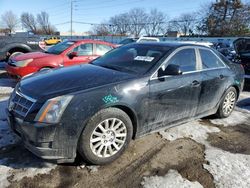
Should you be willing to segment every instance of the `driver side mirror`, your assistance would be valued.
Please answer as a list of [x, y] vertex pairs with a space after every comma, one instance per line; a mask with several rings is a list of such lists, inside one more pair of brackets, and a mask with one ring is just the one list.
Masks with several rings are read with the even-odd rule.
[[77, 52], [72, 52], [68, 54], [69, 59], [73, 59], [73, 58], [78, 56]]
[[158, 71], [158, 78], [165, 76], [168, 76], [173, 75], [171, 76], [177, 75], [181, 75], [182, 73], [181, 68], [180, 70], [180, 66], [172, 64], [171, 64], [167, 66], [165, 70], [163, 70], [162, 66]]

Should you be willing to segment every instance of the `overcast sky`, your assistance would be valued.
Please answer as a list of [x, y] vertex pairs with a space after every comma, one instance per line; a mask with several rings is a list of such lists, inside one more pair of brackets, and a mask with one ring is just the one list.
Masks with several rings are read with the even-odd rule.
[[[126, 12], [133, 8], [137, 7], [141, 7], [148, 11], [153, 8], [156, 8], [162, 11], [166, 14], [171, 18], [177, 17], [179, 15], [183, 13], [197, 11], [199, 10], [201, 6], [215, 0], [73, 0], [74, 7], [73, 10], [73, 20], [76, 21], [92, 23], [99, 23], [104, 20], [108, 20], [112, 16], [117, 14]], [[71, 0], [0, 0], [0, 14], [2, 15], [5, 11], [12, 10], [15, 14], [19, 16], [23, 12], [29, 12], [35, 14], [35, 15], [42, 11], [48, 12], [50, 17], [50, 22], [60, 31], [70, 31], [70, 23], [62, 24], [70, 21], [70, 4]], [[73, 30], [77, 32], [81, 32], [90, 30], [92, 26], [90, 25], [79, 24], [73, 23]]]

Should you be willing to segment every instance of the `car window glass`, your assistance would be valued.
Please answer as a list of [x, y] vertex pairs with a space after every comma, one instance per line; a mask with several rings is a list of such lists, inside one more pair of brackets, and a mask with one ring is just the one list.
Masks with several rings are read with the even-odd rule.
[[138, 74], [142, 74], [146, 73], [149, 69], [155, 65], [155, 63], [159, 61], [170, 49], [169, 47], [155, 46], [154, 47], [152, 51], [152, 46], [133, 44], [135, 45], [130, 45], [117, 48], [109, 52], [97, 59], [92, 62], [92, 64], [112, 69], [116, 69], [116, 70], [129, 72]]
[[101, 44], [96, 44], [96, 55], [103, 55], [112, 49], [112, 47], [110, 46], [105, 45]]
[[178, 52], [169, 60], [169, 64], [179, 65], [181, 71], [184, 72], [188, 72], [197, 70], [196, 69], [196, 59], [195, 50], [193, 49], [185, 49]]
[[201, 49], [199, 50], [200, 52], [202, 63], [202, 68], [205, 69], [214, 68], [223, 67], [225, 66], [220, 59], [211, 52], [210, 50]]
[[74, 52], [77, 52], [78, 56], [84, 56], [93, 55], [93, 44], [87, 43], [89, 44], [82, 44], [78, 46], [73, 49]]

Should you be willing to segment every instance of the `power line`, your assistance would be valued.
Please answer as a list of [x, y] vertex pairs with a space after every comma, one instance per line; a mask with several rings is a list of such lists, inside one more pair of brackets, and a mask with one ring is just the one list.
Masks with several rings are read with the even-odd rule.
[[80, 9], [81, 10], [91, 10], [101, 8], [110, 8], [114, 7], [121, 6], [133, 3], [136, 3], [141, 2], [146, 0], [132, 0], [134, 1], [130, 1], [125, 3], [113, 5], [101, 6], [97, 6], [88, 8]]

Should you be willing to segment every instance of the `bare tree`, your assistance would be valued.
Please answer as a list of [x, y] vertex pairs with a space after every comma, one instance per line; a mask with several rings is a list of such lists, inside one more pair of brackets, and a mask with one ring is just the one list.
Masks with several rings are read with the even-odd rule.
[[33, 14], [30, 14], [27, 12], [23, 13], [21, 15], [21, 22], [24, 28], [33, 32], [34, 33], [38, 32], [37, 31], [37, 23]]
[[181, 15], [179, 15], [181, 16], [171, 21], [170, 24], [171, 28], [172, 28], [177, 31], [181, 33], [186, 36], [187, 35], [193, 34], [194, 32], [196, 22], [195, 15], [194, 13], [186, 13]]
[[147, 23], [144, 28], [147, 35], [152, 36], [158, 35], [166, 32], [167, 29], [166, 28], [167, 17], [163, 12], [159, 11], [156, 9], [152, 9], [147, 17], [146, 23], [147, 21]]
[[41, 13], [37, 15], [37, 21], [40, 27], [40, 28], [44, 34], [53, 34], [55, 32], [55, 28], [53, 27], [52, 26], [49, 21], [49, 16], [47, 12], [41, 12]]
[[128, 24], [129, 17], [128, 13], [124, 13], [122, 14], [116, 15], [112, 17], [111, 17], [109, 22], [112, 26], [114, 30], [114, 34], [120, 35], [124, 35], [129, 34], [130, 28], [129, 22]]
[[110, 33], [109, 28], [110, 27], [106, 24], [102, 23], [102, 24], [95, 25], [92, 27], [92, 31], [91, 32], [96, 35], [104, 36], [109, 34]]
[[10, 30], [8, 31], [11, 33], [14, 31], [18, 24], [18, 19], [16, 15], [11, 11], [8, 11], [4, 13], [1, 17], [3, 23], [6, 28]]
[[128, 13], [129, 18], [128, 19], [128, 23], [130, 26], [130, 33], [136, 37], [140, 36], [140, 35], [145, 27], [146, 23], [145, 23], [148, 17], [148, 16], [144, 9], [140, 8], [135, 8], [131, 10]]

